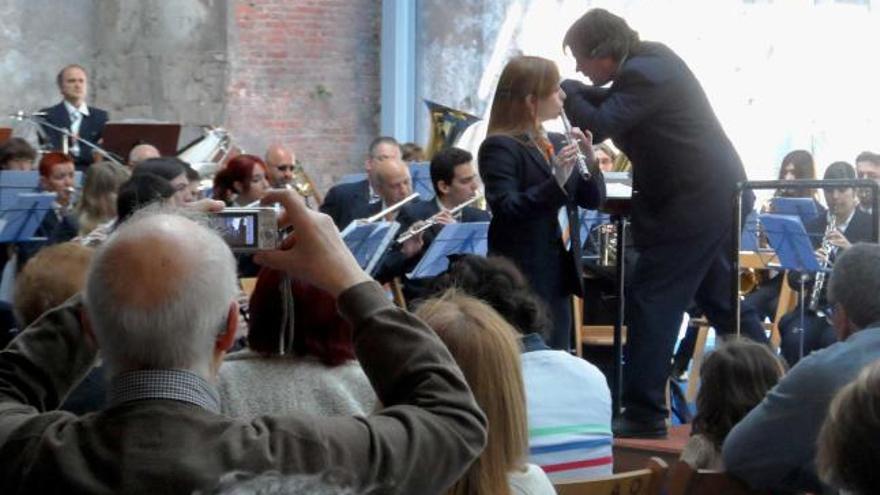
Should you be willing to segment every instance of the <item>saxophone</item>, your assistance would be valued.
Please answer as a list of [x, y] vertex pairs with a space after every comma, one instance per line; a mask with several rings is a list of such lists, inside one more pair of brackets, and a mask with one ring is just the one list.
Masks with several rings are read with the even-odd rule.
[[815, 313], [819, 313], [820, 298], [827, 278], [827, 272], [831, 266], [831, 258], [836, 248], [828, 239], [828, 236], [837, 229], [837, 218], [833, 210], [829, 208], [830, 219], [825, 230], [821, 247], [826, 254], [825, 258], [820, 265], [820, 270], [816, 275], [810, 297], [809, 310]]

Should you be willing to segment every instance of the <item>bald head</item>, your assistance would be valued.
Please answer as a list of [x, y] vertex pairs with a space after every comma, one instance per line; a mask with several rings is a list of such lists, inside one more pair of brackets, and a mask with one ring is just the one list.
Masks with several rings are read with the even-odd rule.
[[160, 153], [155, 146], [146, 143], [134, 146], [131, 150], [128, 157], [128, 166], [133, 168], [142, 162], [148, 159], [160, 157]]
[[409, 168], [400, 158], [396, 158], [374, 163], [373, 175], [375, 179], [375, 186], [379, 195], [388, 206], [404, 199], [412, 193], [412, 189], [411, 178]]
[[230, 307], [237, 293], [235, 262], [231, 252], [217, 233], [201, 224], [166, 210], [148, 208], [136, 214], [122, 225], [95, 255], [87, 280], [86, 303], [96, 335], [113, 374], [132, 369], [186, 369], [210, 377], [215, 339], [222, 333]]
[[295, 154], [290, 151], [279, 144], [273, 144], [267, 150], [265, 159], [268, 169], [268, 178], [271, 185], [276, 188], [283, 188], [287, 185], [293, 183], [293, 168], [296, 161]]

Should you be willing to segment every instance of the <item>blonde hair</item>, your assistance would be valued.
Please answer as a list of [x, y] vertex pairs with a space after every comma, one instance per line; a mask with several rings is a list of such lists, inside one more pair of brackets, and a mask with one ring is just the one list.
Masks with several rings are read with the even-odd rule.
[[29, 325], [45, 312], [61, 304], [83, 289], [93, 250], [72, 241], [43, 248], [27, 262], [18, 276], [15, 284], [14, 307], [16, 317], [23, 328]]
[[420, 305], [416, 314], [435, 330], [461, 368], [478, 404], [487, 416], [489, 425], [488, 443], [484, 451], [463, 476], [449, 491], [449, 495], [476, 495], [480, 494], [509, 495], [508, 473], [524, 468], [528, 442], [525, 396], [520, 359], [520, 349], [516, 331], [492, 308], [479, 300], [451, 289], [437, 298], [429, 300]]
[[499, 79], [492, 104], [488, 128], [488, 135], [513, 135], [526, 134], [535, 135], [541, 132], [540, 124], [536, 120], [536, 108], [527, 102], [527, 96], [533, 96], [538, 99], [545, 98], [559, 89], [560, 78], [558, 68], [551, 60], [533, 56], [520, 56], [512, 59], [505, 66]]
[[83, 187], [82, 195], [76, 208], [79, 225], [79, 235], [86, 235], [100, 224], [111, 220], [116, 217], [116, 201], [118, 191], [122, 184], [129, 179], [131, 174], [128, 169], [108, 161], [92, 164], [88, 169]]

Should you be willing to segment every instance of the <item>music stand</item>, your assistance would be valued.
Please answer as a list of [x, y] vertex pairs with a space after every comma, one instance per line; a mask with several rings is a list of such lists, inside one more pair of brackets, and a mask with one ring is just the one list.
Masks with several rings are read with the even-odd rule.
[[156, 147], [162, 156], [175, 156], [177, 152], [177, 144], [179, 139], [181, 128], [180, 124], [170, 123], [132, 123], [110, 122], [105, 125], [102, 137], [103, 141], [102, 146], [107, 150], [121, 157], [125, 160], [133, 147], [141, 143], [147, 143]]
[[[27, 192], [38, 192], [39, 182], [39, 171], [4, 170], [0, 172], [0, 209], [7, 209], [14, 205], [19, 194]], [[82, 171], [76, 171], [74, 178], [74, 186], [77, 190], [81, 189], [83, 179], [83, 175]]]
[[400, 223], [380, 221], [361, 225], [356, 220], [347, 226], [341, 233], [343, 240], [363, 270], [372, 276], [380, 261], [395, 238], [400, 227]]
[[488, 249], [488, 234], [489, 222], [470, 222], [468, 223], [457, 223], [445, 225], [432, 242], [425, 254], [413, 270], [406, 275], [410, 280], [434, 277], [446, 271], [449, 265], [449, 256], [459, 254], [472, 254], [486, 257]]
[[807, 224], [819, 216], [819, 211], [813, 198], [780, 197], [778, 198], [772, 198], [770, 203], [772, 213], [786, 215], [795, 215], [799, 216], [803, 224]]
[[412, 182], [412, 187], [414, 192], [418, 192], [420, 196], [420, 200], [425, 201], [433, 199], [435, 194], [430, 174], [430, 162], [411, 162], [409, 166]]
[[46, 241], [46, 238], [34, 238], [34, 234], [46, 215], [51, 209], [56, 196], [54, 193], [19, 193], [17, 199], [10, 207], [0, 208], [0, 243], [13, 243]]
[[817, 261], [809, 235], [806, 231], [799, 216], [794, 215], [764, 214], [760, 216], [760, 221], [768, 237], [768, 241], [775, 251], [781, 267], [791, 272], [796, 271], [800, 273], [799, 312], [800, 327], [799, 334], [799, 357], [803, 358], [805, 331], [805, 281], [807, 272], [817, 273], [823, 270]]
[[757, 212], [753, 210], [747, 216], [744, 223], [744, 227], [741, 234], [740, 249], [746, 251], [751, 251], [758, 252], [760, 246], [758, 236], [759, 228], [760, 226]]

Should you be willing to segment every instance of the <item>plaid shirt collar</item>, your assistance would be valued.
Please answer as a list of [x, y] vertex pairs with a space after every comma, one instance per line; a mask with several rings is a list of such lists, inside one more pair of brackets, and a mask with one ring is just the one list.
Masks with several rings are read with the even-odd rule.
[[220, 413], [220, 401], [218, 393], [215, 388], [203, 378], [189, 371], [173, 369], [152, 369], [126, 372], [119, 375], [112, 380], [109, 393], [110, 402], [113, 406], [126, 402], [139, 400], [160, 399], [174, 400], [193, 404], [215, 413]]

